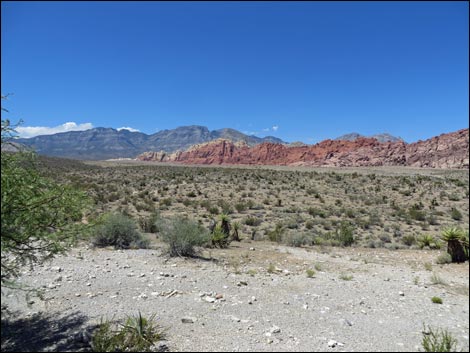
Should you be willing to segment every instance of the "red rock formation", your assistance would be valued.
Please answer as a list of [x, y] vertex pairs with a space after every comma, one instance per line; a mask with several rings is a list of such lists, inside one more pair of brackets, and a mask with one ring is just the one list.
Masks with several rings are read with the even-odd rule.
[[234, 143], [228, 140], [221, 139], [198, 145], [193, 146], [188, 150], [168, 155], [163, 152], [147, 152], [137, 157], [137, 159], [149, 161], [171, 161], [189, 164], [233, 164], [278, 165], [331, 166], [403, 166], [445, 168], [469, 168], [469, 129], [464, 129], [453, 133], [443, 134], [424, 141], [408, 144], [401, 142], [389, 142], [381, 143], [373, 138], [359, 138], [354, 141], [326, 140], [314, 145], [296, 146], [290, 147], [281, 144], [265, 143], [250, 147], [242, 143]]

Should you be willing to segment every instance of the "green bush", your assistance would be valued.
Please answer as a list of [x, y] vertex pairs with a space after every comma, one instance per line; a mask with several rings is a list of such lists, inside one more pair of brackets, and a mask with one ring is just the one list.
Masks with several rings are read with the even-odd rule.
[[102, 321], [92, 336], [92, 348], [94, 352], [148, 352], [155, 351], [155, 344], [164, 338], [163, 332], [154, 322], [154, 316], [147, 319], [140, 314], [140, 311], [138, 316], [127, 318], [124, 324], [119, 325], [121, 329], [114, 329], [114, 325], [109, 321]]
[[147, 248], [149, 244], [149, 241], [143, 238], [140, 232], [139, 232], [135, 223], [131, 218], [122, 214], [115, 213], [113, 214], [108, 214], [104, 216], [103, 220], [96, 230], [96, 234], [92, 241], [93, 245], [98, 247], [113, 246], [117, 249], [140, 248]]
[[446, 330], [442, 330], [438, 329], [435, 333], [431, 327], [424, 327], [423, 331], [422, 346], [426, 352], [452, 352], [456, 351], [457, 347], [457, 340]]
[[281, 242], [282, 238], [283, 233], [284, 235], [285, 229], [282, 223], [278, 222], [275, 226], [275, 228], [267, 233], [269, 240], [272, 241]]
[[348, 246], [352, 245], [355, 241], [353, 233], [354, 229], [353, 226], [346, 222], [342, 222], [339, 228], [336, 232], [336, 240], [338, 240], [342, 246]]
[[434, 296], [434, 297], [431, 298], [431, 301], [436, 304], [443, 304], [443, 300], [439, 297]]
[[162, 222], [162, 227], [161, 232], [162, 240], [168, 244], [170, 256], [187, 256], [191, 257], [196, 255], [196, 246], [201, 246], [207, 243], [210, 239], [209, 232], [196, 222], [183, 218], [177, 218], [173, 219], [169, 219]]

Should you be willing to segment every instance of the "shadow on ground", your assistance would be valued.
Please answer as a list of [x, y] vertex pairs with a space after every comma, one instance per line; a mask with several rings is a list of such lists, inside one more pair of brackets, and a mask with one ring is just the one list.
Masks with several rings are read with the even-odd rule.
[[19, 317], [19, 312], [11, 312], [5, 315], [2, 312], [1, 327], [1, 351], [31, 352], [50, 351], [91, 351], [90, 344], [91, 333], [95, 327], [86, 324], [88, 318], [78, 312], [63, 316], [50, 314], [36, 314], [30, 317]]

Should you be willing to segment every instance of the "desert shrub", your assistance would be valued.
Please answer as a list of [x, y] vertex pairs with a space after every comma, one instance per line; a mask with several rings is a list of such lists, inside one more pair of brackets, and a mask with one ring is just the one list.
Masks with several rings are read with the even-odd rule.
[[138, 230], [134, 221], [127, 216], [117, 213], [105, 215], [101, 223], [96, 229], [96, 233], [92, 240], [92, 244], [98, 247], [113, 246], [117, 249], [140, 248], [147, 248], [149, 244], [148, 240], [144, 239]]
[[246, 204], [247, 203], [241, 202], [235, 204], [235, 209], [236, 209], [238, 213], [240, 213], [244, 211], [248, 208]]
[[120, 330], [109, 321], [101, 321], [101, 323], [95, 331], [92, 337], [92, 348], [94, 352], [148, 352], [155, 351], [155, 344], [164, 338], [163, 330], [154, 323], [154, 316], [147, 319], [140, 314], [140, 311], [138, 316], [127, 318], [124, 324], [120, 324]]
[[454, 207], [452, 207], [451, 212], [451, 218], [455, 220], [460, 221], [463, 217], [460, 211]]
[[445, 264], [450, 263], [452, 262], [452, 258], [451, 255], [447, 253], [443, 253], [437, 257], [436, 262], [438, 264]]
[[353, 233], [354, 229], [352, 225], [347, 222], [341, 222], [341, 223], [340, 227], [336, 230], [336, 240], [338, 240], [342, 246], [348, 246], [352, 245], [355, 241]]
[[314, 226], [314, 222], [310, 220], [307, 220], [305, 223], [306, 230], [307, 229], [312, 229]]
[[420, 221], [424, 221], [426, 220], [426, 216], [425, 212], [419, 209], [411, 208], [409, 211], [409, 217], [414, 220]]
[[227, 201], [222, 199], [220, 200], [218, 200], [218, 205], [222, 210], [223, 213], [228, 215], [229, 214], [233, 213], [233, 208], [231, 204]]
[[457, 351], [457, 341], [447, 330], [443, 330], [437, 329], [434, 333], [434, 330], [430, 327], [424, 327], [423, 331], [422, 346], [425, 352], [452, 352]]
[[311, 239], [306, 235], [301, 233], [296, 233], [294, 234], [290, 234], [285, 237], [284, 242], [288, 245], [294, 247], [300, 247], [304, 245], [311, 245], [312, 243]]
[[416, 243], [416, 238], [415, 236], [410, 234], [405, 234], [401, 239], [401, 240], [405, 245], [410, 246]]
[[307, 269], [306, 272], [307, 277], [309, 278], [313, 278], [316, 273], [315, 270], [311, 269]]
[[168, 249], [170, 256], [187, 256], [191, 257], [196, 255], [196, 246], [201, 246], [207, 243], [210, 239], [209, 232], [199, 224], [186, 218], [166, 219], [161, 225], [161, 232], [162, 240], [168, 244], [169, 248]]
[[250, 216], [246, 218], [245, 217], [244, 222], [245, 224], [251, 226], [257, 226], [262, 223], [261, 219], [258, 218], [253, 216]]
[[431, 299], [432, 302], [436, 304], [443, 304], [443, 300], [439, 297], [433, 296]]
[[139, 220], [139, 226], [142, 231], [148, 233], [157, 233], [158, 231], [158, 221], [160, 220], [160, 216], [159, 213], [155, 212], [146, 217], [140, 217]]
[[211, 213], [210, 214], [214, 215], [219, 213], [219, 208], [216, 206], [212, 206], [207, 210]]
[[382, 242], [387, 243], [391, 243], [392, 239], [391, 239], [390, 235], [386, 234], [383, 234], [379, 235], [379, 238]]
[[273, 230], [267, 232], [268, 237], [270, 241], [272, 241], [281, 242], [283, 234], [284, 234], [285, 230], [285, 229], [282, 223], [278, 222]]

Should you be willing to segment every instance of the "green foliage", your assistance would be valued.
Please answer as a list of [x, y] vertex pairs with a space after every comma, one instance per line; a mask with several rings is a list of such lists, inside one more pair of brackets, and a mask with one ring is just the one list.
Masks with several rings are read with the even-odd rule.
[[464, 262], [468, 257], [468, 235], [462, 229], [455, 227], [451, 227], [446, 229], [442, 232], [442, 239], [447, 242], [447, 251], [451, 256], [453, 262]]
[[[20, 266], [27, 264], [33, 264], [40, 263], [67, 249], [85, 230], [85, 226], [80, 222], [89, 203], [85, 194], [74, 187], [67, 185], [60, 185], [42, 175], [35, 154], [30, 152], [20, 151], [14, 153], [1, 151], [1, 281], [2, 285], [10, 283], [18, 276]], [[9, 121], [1, 119], [1, 133], [2, 151], [5, 144], [11, 143], [11, 139], [15, 132]]]
[[421, 249], [425, 247], [434, 248], [438, 248], [438, 245], [436, 240], [432, 235], [428, 234], [422, 234], [418, 239], [418, 243]]
[[354, 229], [352, 225], [347, 222], [341, 222], [340, 228], [336, 230], [336, 238], [340, 243], [343, 246], [348, 246], [352, 245], [355, 241], [353, 233]]
[[431, 327], [424, 327], [423, 331], [422, 346], [425, 352], [455, 352], [457, 348], [457, 340], [446, 330], [437, 329], [435, 332]]
[[316, 273], [313, 269], [307, 269], [306, 272], [307, 277], [309, 278], [313, 278]]
[[270, 241], [272, 241], [281, 242], [283, 234], [284, 234], [285, 230], [285, 229], [282, 223], [278, 222], [276, 224], [274, 229], [268, 232], [268, 234], [267, 234]]
[[185, 218], [175, 218], [173, 219], [168, 219], [162, 222], [161, 231], [162, 240], [168, 244], [170, 256], [186, 256], [191, 257], [197, 254], [195, 247], [202, 246], [208, 242], [210, 238], [208, 231], [198, 223]]
[[443, 300], [439, 297], [433, 296], [431, 299], [432, 302], [436, 304], [443, 304]]
[[147, 248], [149, 244], [148, 240], [144, 239], [140, 232], [139, 232], [135, 223], [132, 219], [125, 215], [117, 213], [106, 214], [96, 230], [96, 234], [92, 241], [93, 245], [98, 247], [113, 246], [117, 249], [140, 248]]
[[121, 329], [113, 329], [113, 324], [107, 320], [102, 322], [93, 334], [92, 341], [92, 348], [94, 352], [149, 352], [154, 351], [155, 343], [163, 339], [164, 335], [162, 331], [154, 322], [154, 315], [147, 319], [139, 312], [138, 316], [127, 318], [124, 324], [119, 325]]

